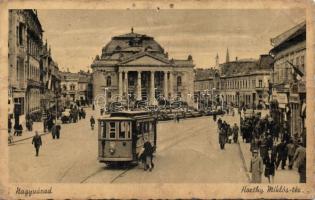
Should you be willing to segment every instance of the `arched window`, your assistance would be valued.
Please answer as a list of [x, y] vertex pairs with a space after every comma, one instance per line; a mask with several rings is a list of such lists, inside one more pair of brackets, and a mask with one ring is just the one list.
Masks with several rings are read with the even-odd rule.
[[181, 76], [178, 76], [177, 79], [177, 86], [181, 86], [182, 84], [182, 80]]
[[107, 76], [106, 82], [107, 84], [107, 86], [111, 86], [111, 76]]
[[73, 84], [70, 85], [70, 90], [75, 90], [75, 85]]
[[63, 90], [67, 90], [67, 86], [65, 85], [63, 85]]

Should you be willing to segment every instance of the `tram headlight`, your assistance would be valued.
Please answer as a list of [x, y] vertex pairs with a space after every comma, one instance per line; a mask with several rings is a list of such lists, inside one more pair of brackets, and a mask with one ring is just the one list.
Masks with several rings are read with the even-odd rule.
[[113, 142], [110, 142], [109, 147], [109, 151], [112, 156], [115, 152], [116, 146], [117, 145]]

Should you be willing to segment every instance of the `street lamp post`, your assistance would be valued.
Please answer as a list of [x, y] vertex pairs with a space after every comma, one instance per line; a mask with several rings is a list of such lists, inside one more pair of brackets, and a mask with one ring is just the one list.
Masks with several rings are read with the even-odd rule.
[[[216, 88], [212, 88], [211, 92], [212, 90], [212, 98], [211, 96], [212, 100], [212, 104], [216, 103], [215, 102], [214, 97], [214, 90], [216, 90]], [[210, 106], [213, 107], [213, 105]], [[211, 109], [212, 109], [212, 108], [211, 107]]]

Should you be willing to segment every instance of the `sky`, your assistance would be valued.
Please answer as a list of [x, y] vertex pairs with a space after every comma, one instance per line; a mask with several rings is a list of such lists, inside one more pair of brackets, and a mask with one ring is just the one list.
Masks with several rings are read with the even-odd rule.
[[207, 68], [214, 67], [216, 54], [218, 54], [220, 63], [225, 63], [226, 51], [228, 47], [231, 60], [247, 58], [257, 58], [262, 54], [267, 54], [272, 47], [269, 40], [305, 20], [305, 14], [303, 10], [299, 9], [278, 9], [259, 10], [255, 9], [241, 10], [158, 10], [72, 10], [60, 9], [58, 10], [38, 10], [38, 16], [44, 30], [43, 38], [48, 41], [51, 48], [53, 59], [58, 63], [60, 70], [64, 70], [68, 69], [73, 72], [81, 70], [87, 71], [96, 55], [100, 55], [102, 49], [111, 39], [114, 36], [131, 32], [131, 27], [134, 27], [134, 32], [151, 36], [168, 52], [169, 58], [180, 59], [187, 59], [188, 55], [192, 55], [194, 63], [197, 68]]

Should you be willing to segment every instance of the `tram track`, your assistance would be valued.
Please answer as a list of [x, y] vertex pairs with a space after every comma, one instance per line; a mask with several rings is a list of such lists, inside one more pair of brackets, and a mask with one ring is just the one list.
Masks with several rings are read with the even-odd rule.
[[[159, 148], [159, 153], [162, 152], [163, 152], [169, 149], [175, 145], [185, 140], [190, 137], [195, 135], [200, 134], [205, 127], [196, 125], [196, 126], [191, 127], [185, 136], [181, 137], [179, 137], [183, 134], [177, 134], [171, 137], [158, 141], [161, 143], [168, 142], [168, 144], [163, 147], [160, 150]], [[134, 165], [133, 167], [130, 167], [124, 170], [119, 172], [118, 174], [113, 176], [114, 177], [110, 179], [109, 183], [113, 183], [117, 181], [117, 180], [121, 178], [133, 169], [134, 169]], [[104, 171], [104, 169], [103, 167], [91, 173], [80, 181], [80, 183], [85, 183], [90, 179], [96, 175]]]

